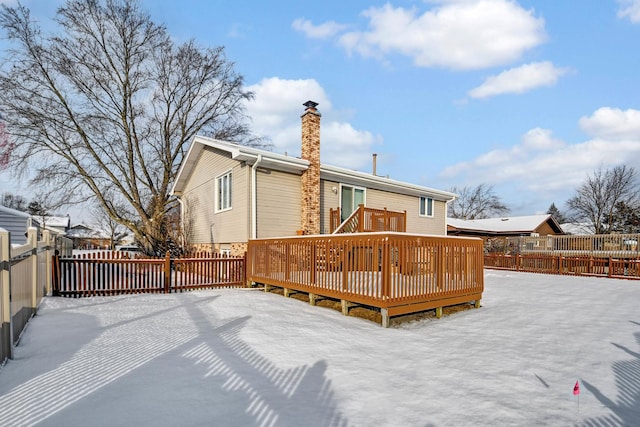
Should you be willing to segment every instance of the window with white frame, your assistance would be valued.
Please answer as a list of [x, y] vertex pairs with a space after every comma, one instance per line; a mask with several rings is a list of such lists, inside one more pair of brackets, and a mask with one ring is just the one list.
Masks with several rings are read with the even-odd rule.
[[231, 209], [232, 205], [232, 174], [230, 170], [229, 172], [216, 178], [216, 191], [217, 195], [216, 202], [216, 210], [217, 212]]
[[433, 199], [429, 197], [421, 196], [419, 202], [419, 216], [433, 217], [434, 215], [433, 209], [434, 209], [433, 203]]

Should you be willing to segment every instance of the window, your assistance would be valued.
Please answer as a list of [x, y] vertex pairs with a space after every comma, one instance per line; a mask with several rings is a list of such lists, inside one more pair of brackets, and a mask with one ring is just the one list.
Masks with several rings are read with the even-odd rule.
[[216, 211], [222, 211], [226, 210], [231, 209], [232, 205], [232, 174], [233, 173], [229, 172], [219, 177], [216, 180], [216, 188], [217, 196], [216, 207]]
[[428, 197], [422, 196], [420, 197], [419, 206], [419, 215], [422, 216], [432, 217], [434, 216], [433, 209], [433, 199]]
[[365, 189], [342, 185], [341, 188], [341, 222], [345, 220], [357, 209], [360, 204], [365, 204]]

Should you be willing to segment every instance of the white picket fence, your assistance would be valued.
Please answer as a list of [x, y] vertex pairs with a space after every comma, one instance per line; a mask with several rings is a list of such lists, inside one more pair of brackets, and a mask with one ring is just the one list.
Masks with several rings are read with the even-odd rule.
[[27, 230], [27, 244], [16, 246], [12, 246], [10, 242], [10, 233], [0, 227], [0, 365], [13, 356], [13, 347], [17, 345], [23, 332], [32, 316], [36, 314], [38, 306], [45, 295], [51, 292], [51, 280], [52, 258], [56, 250], [60, 252], [69, 252], [71, 247], [69, 240], [57, 236], [48, 230], [44, 230], [38, 240], [39, 233], [36, 228], [32, 227]]

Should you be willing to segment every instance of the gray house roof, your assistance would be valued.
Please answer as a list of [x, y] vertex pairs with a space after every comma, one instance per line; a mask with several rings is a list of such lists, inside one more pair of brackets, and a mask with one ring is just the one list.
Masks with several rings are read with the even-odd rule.
[[[308, 168], [310, 163], [306, 160], [275, 153], [268, 151], [240, 145], [200, 136], [195, 136], [179, 170], [171, 194], [181, 195], [203, 149], [209, 147], [229, 153], [232, 159], [245, 162], [249, 165], [253, 165], [260, 156], [260, 167], [287, 172], [300, 174]], [[321, 164], [320, 171], [321, 179], [347, 183], [401, 194], [430, 197], [442, 201], [450, 201], [456, 198], [455, 194], [367, 173], [329, 165]]]

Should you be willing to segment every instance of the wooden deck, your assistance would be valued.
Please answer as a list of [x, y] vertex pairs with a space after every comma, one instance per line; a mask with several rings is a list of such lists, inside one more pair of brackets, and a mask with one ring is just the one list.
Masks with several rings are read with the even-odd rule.
[[341, 300], [344, 314], [348, 313], [349, 307], [359, 304], [380, 309], [383, 326], [389, 327], [389, 317], [432, 309], [436, 309], [437, 317], [441, 316], [443, 307], [465, 303], [472, 303], [479, 307], [483, 289], [483, 248], [481, 239], [417, 235], [403, 233], [381, 232], [332, 235], [304, 236], [270, 239], [251, 240], [248, 245], [247, 264], [247, 281], [284, 288], [286, 297], [292, 290], [309, 293], [309, 302], [313, 305], [319, 296]]

